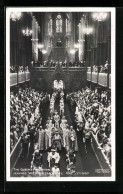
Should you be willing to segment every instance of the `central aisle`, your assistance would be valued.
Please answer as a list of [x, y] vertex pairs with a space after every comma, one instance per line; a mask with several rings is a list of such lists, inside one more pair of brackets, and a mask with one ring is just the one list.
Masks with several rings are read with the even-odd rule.
[[[61, 172], [62, 172], [62, 176], [66, 176], [66, 169], [65, 154], [66, 154], [65, 150], [61, 152], [60, 168]], [[67, 103], [66, 101], [64, 102], [65, 108], [64, 112], [68, 125], [70, 126], [74, 124], [72, 120], [69, 108]], [[76, 154], [76, 161], [75, 165], [76, 169], [76, 172], [82, 172], [83, 170], [83, 168], [80, 154], [78, 151]], [[57, 99], [55, 104], [55, 108], [58, 112], [58, 113], [60, 112], [59, 105], [59, 99]], [[77, 174], [76, 176], [78, 176]]]

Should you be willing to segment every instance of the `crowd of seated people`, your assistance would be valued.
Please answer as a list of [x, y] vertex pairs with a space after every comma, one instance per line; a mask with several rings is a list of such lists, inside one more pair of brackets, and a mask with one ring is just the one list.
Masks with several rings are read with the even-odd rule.
[[10, 66], [10, 73], [17, 73], [17, 69], [18, 69], [18, 73], [29, 72], [29, 67], [27, 66], [25, 66], [25, 71], [23, 66], [17, 66], [19, 67], [15, 66]]
[[102, 91], [101, 95], [99, 95], [97, 91], [92, 91], [88, 88], [85, 89], [85, 90], [74, 92], [67, 94], [67, 99], [71, 102], [71, 106], [77, 107], [73, 109], [75, 110], [76, 120], [78, 128], [83, 128], [83, 141], [85, 144], [85, 149], [86, 153], [88, 152], [87, 147], [91, 143], [92, 139], [92, 134], [94, 135], [98, 143], [98, 148], [102, 150], [104, 152], [107, 163], [111, 163], [111, 114], [111, 103], [110, 99], [108, 99], [106, 91]]
[[[26, 90], [19, 89], [19, 92], [15, 94], [13, 94], [13, 91], [10, 95], [10, 150], [12, 151], [17, 142], [21, 135], [22, 135], [22, 142], [26, 149], [22, 149], [25, 150], [26, 150], [30, 139], [32, 142], [33, 140], [33, 135], [29, 135], [33, 132], [32, 131], [34, 132], [35, 126], [36, 123], [40, 124], [42, 120], [42, 110], [43, 104], [46, 104], [48, 100], [48, 95], [42, 92], [40, 93], [30, 88], [24, 89]], [[21, 155], [25, 155], [26, 153], [26, 151], [23, 151], [25, 152]]]

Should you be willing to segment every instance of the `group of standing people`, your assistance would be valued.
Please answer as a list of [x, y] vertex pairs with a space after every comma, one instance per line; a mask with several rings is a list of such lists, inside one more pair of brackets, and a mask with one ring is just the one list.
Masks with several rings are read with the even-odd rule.
[[[97, 91], [92, 91], [88, 88], [86, 86], [85, 90], [70, 93], [67, 95], [67, 99], [71, 101], [72, 101], [71, 106], [73, 105], [76, 107], [75, 110], [75, 115], [77, 126], [77, 130], [82, 130], [83, 140], [85, 144], [85, 149], [86, 153], [88, 152], [87, 147], [89, 147], [92, 140], [91, 138], [93, 134], [94, 135], [96, 139], [98, 144], [98, 148], [102, 150], [104, 153], [106, 157], [107, 163], [111, 163], [111, 114], [111, 103], [110, 99], [108, 99], [106, 91], [102, 91], [102, 92], [99, 99], [99, 95]], [[73, 102], [74, 100], [75, 104]]]
[[29, 138], [28, 139], [30, 133], [30, 139], [33, 140], [34, 138], [34, 133], [41, 124], [42, 122], [42, 111], [43, 111], [40, 105], [41, 103], [43, 107], [45, 105], [46, 105], [49, 100], [49, 95], [42, 92], [40, 94], [39, 92], [34, 90], [35, 89], [28, 88], [24, 90], [23, 89], [19, 89], [19, 92], [15, 94], [12, 92], [11, 91], [10, 98], [10, 150], [12, 151], [22, 134], [22, 141], [23, 145], [25, 145]]

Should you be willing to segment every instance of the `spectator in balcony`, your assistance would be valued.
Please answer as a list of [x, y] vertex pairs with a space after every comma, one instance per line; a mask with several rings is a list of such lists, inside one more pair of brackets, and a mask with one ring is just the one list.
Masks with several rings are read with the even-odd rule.
[[105, 71], [105, 69], [103, 65], [101, 65], [100, 73], [104, 73]]
[[104, 66], [105, 70], [105, 73], [109, 72], [108, 71], [108, 67], [109, 65], [107, 60]]
[[16, 71], [15, 66], [10, 66], [10, 73], [16, 73]]
[[92, 72], [98, 72], [98, 69], [96, 65], [94, 65], [93, 68]]

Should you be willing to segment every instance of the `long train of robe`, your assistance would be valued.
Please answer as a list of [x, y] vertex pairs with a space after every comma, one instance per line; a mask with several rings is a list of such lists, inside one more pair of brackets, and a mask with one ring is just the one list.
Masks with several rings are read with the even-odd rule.
[[45, 131], [45, 147], [46, 151], [50, 146], [51, 148], [51, 130], [48, 128], [46, 128]]
[[66, 127], [66, 124], [65, 123], [61, 123], [60, 126], [62, 128], [63, 136], [63, 147], [66, 147], [66, 143], [65, 138], [68, 133], [68, 131]]
[[42, 129], [41, 132], [39, 129], [38, 134], [38, 146], [39, 150], [44, 150], [45, 148], [45, 133]]
[[[69, 131], [67, 136], [66, 134], [65, 140], [66, 142], [66, 148], [70, 150], [77, 151], [78, 151], [78, 147], [77, 138], [75, 131], [73, 130], [74, 131]], [[72, 135], [74, 137], [74, 141], [71, 140]]]

